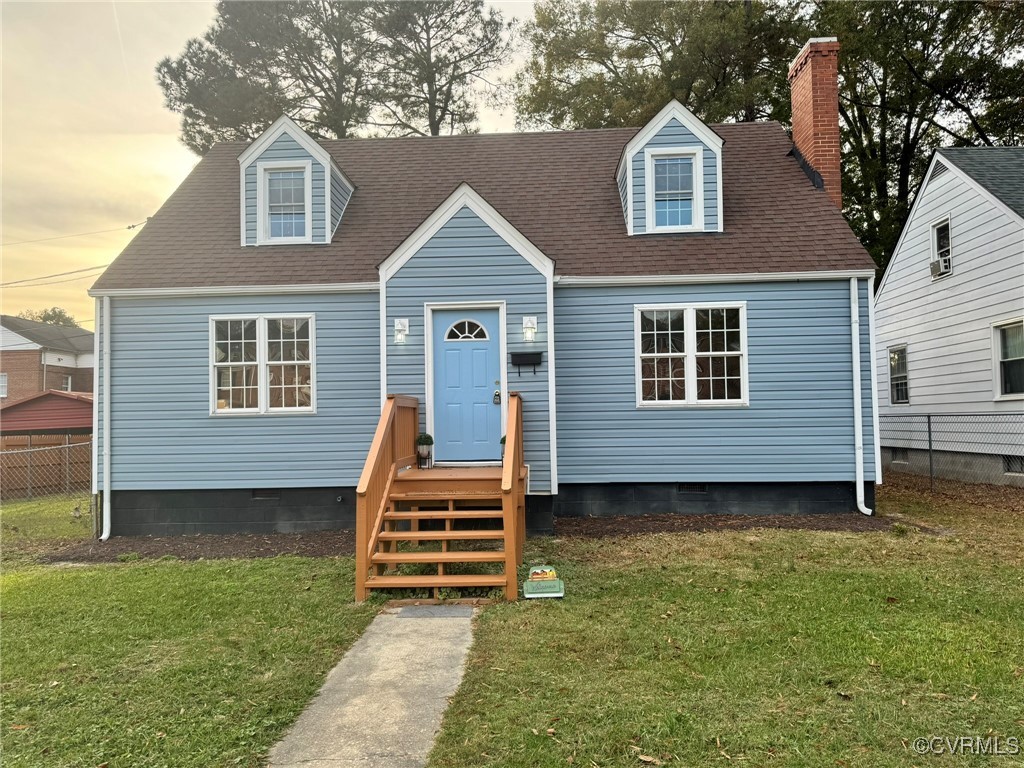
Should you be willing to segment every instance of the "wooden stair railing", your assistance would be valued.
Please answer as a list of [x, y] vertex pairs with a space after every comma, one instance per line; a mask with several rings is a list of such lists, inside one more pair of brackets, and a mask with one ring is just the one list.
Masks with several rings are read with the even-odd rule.
[[[518, 393], [510, 393], [502, 468], [448, 468], [437, 470], [414, 470], [419, 401], [409, 396], [388, 396], [357, 489], [356, 524], [356, 601], [363, 601], [371, 589], [433, 589], [436, 598], [443, 588], [503, 588], [507, 600], [518, 599], [518, 566], [522, 562], [525, 534], [526, 467], [524, 461], [522, 399]], [[503, 572], [466, 572], [483, 568], [500, 562]], [[436, 566], [436, 574], [423, 573], [423, 567]]]
[[384, 514], [389, 503], [391, 488], [398, 471], [416, 463], [416, 442], [419, 426], [418, 401], [415, 397], [388, 395], [356, 490], [356, 574], [355, 597], [358, 602], [367, 597], [367, 582], [371, 556], [377, 547]]
[[523, 455], [523, 434], [522, 399], [520, 393], [509, 393], [508, 418], [505, 436], [505, 448], [502, 466], [502, 479], [501, 484], [504, 537], [506, 590], [506, 599], [513, 600], [518, 599], [518, 566], [522, 562], [525, 537], [525, 470]]

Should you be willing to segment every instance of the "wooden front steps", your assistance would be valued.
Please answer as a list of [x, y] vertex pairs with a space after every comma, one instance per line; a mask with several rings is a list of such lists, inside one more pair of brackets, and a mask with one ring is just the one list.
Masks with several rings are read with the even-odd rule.
[[518, 598], [517, 568], [522, 559], [524, 534], [526, 469], [522, 460], [522, 417], [520, 396], [510, 395], [505, 456], [501, 465], [415, 469], [415, 430], [418, 425], [418, 405], [413, 398], [389, 396], [357, 490], [357, 527], [356, 600], [363, 600], [370, 590], [398, 589], [431, 590], [436, 599], [442, 589], [477, 588], [503, 588], [507, 599]]

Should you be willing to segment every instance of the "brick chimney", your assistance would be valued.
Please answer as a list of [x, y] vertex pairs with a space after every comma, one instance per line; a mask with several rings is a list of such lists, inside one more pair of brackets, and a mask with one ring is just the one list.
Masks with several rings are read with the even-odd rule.
[[825, 191], [837, 206], [842, 209], [838, 96], [838, 54], [840, 46], [835, 37], [809, 39], [792, 63], [788, 75], [791, 92], [792, 116], [792, 139], [800, 158], [820, 175]]

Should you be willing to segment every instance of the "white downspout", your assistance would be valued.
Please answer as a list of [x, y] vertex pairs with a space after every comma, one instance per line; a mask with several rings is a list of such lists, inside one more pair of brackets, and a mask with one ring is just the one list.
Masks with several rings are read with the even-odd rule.
[[862, 389], [860, 355], [860, 331], [858, 278], [850, 278], [850, 302], [852, 347], [854, 432], [855, 442], [855, 486], [857, 510], [866, 515], [872, 515], [873, 511], [865, 506], [864, 485], [864, 456], [862, 410]]
[[111, 536], [111, 437], [110, 433], [111, 415], [110, 365], [111, 359], [110, 334], [111, 317], [109, 296], [104, 296], [102, 316], [103, 321], [102, 332], [103, 336], [102, 347], [103, 453], [103, 485], [102, 528], [100, 540], [105, 541]]

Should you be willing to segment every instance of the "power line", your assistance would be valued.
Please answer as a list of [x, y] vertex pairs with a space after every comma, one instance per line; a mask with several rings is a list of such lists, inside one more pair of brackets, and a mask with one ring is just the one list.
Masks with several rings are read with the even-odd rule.
[[[97, 277], [95, 273], [80, 275], [79, 276], [26, 284], [13, 285], [12, 288], [31, 288], [70, 282]], [[0, 285], [0, 288], [7, 287], [7, 286]]]
[[134, 229], [145, 224], [149, 221], [149, 216], [143, 221], [123, 227], [97, 231], [78, 233], [52, 237], [6, 243], [0, 244], [0, 247], [8, 247], [27, 244], [53, 241], [63, 239], [88, 236]]
[[90, 272], [105, 268], [110, 265], [109, 264], [97, 265], [92, 267], [75, 270], [30, 278], [23, 279], [4, 283], [0, 283], [0, 288], [10, 287], [27, 283], [33, 283], [40, 280], [47, 280], [51, 278], [59, 278], [64, 276], [77, 274], [85, 272]]

